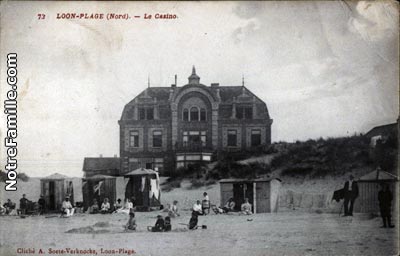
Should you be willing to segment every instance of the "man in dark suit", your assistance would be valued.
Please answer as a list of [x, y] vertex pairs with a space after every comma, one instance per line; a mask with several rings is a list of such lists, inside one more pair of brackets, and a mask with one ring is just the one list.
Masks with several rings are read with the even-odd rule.
[[391, 223], [391, 204], [393, 199], [392, 192], [391, 192], [388, 184], [381, 183], [381, 189], [378, 194], [378, 198], [381, 215], [383, 221], [383, 225], [382, 228], [386, 228], [387, 227], [392, 228], [396, 227]]
[[354, 181], [354, 176], [350, 174], [349, 179], [349, 180], [345, 182], [344, 189], [344, 216], [353, 216], [353, 209], [354, 203], [359, 194], [358, 185], [356, 181]]

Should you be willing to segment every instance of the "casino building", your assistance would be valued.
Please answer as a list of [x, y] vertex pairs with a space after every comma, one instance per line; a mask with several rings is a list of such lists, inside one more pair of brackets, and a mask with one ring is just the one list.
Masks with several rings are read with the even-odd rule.
[[200, 83], [200, 79], [193, 66], [192, 73], [188, 78], [188, 84], [178, 87], [176, 82], [169, 87], [148, 87], [125, 106], [119, 121], [120, 131], [120, 146], [121, 174], [134, 170], [140, 167], [158, 170], [162, 174], [198, 161], [211, 161], [218, 152], [247, 150], [256, 149], [271, 143], [271, 128], [272, 122], [266, 104], [244, 86], [221, 86], [217, 83], [213, 83], [209, 86]]

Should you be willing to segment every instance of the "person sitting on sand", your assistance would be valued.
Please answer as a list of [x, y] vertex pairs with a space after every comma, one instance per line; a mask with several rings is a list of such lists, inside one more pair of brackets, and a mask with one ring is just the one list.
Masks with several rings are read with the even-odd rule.
[[7, 199], [7, 201], [3, 206], [5, 207], [6, 211], [5, 213], [8, 215], [17, 215], [16, 208], [16, 204], [11, 201], [11, 199]]
[[99, 208], [98, 203], [96, 197], [93, 201], [93, 205], [89, 207], [89, 213], [91, 214], [95, 214], [99, 213]]
[[229, 212], [234, 211], [235, 206], [235, 202], [234, 202], [233, 198], [230, 198], [226, 204], [222, 209], [224, 213], [228, 213]]
[[129, 219], [125, 227], [125, 230], [136, 230], [137, 224], [136, 226], [135, 214], [132, 208], [129, 214]]
[[252, 213], [252, 206], [249, 202], [249, 199], [247, 198], [245, 198], [245, 202], [241, 205], [241, 213], [247, 215], [251, 215]]
[[109, 213], [110, 211], [110, 204], [108, 198], [104, 198], [104, 200], [101, 206], [101, 213], [104, 214]]
[[169, 216], [165, 217], [164, 227], [164, 231], [166, 232], [171, 231], [172, 227], [171, 222], [171, 220]]
[[118, 210], [123, 208], [122, 200], [119, 198], [118, 198], [116, 203], [114, 205], [114, 210], [115, 212], [118, 211]]
[[179, 216], [180, 216], [179, 212], [178, 211], [178, 206], [177, 208], [178, 201], [176, 200], [174, 200], [172, 205], [170, 207], [168, 211], [168, 216], [172, 218]]
[[198, 223], [198, 215], [194, 212], [192, 212], [192, 216], [189, 222], [189, 225], [188, 226], [190, 230], [192, 230], [197, 229], [198, 225], [197, 227]]
[[152, 232], [163, 232], [165, 228], [165, 225], [163, 217], [160, 215], [158, 215], [157, 218], [157, 220], [154, 227], [148, 226], [148, 230]]
[[202, 206], [200, 202], [200, 200], [197, 200], [195, 204], [193, 206], [193, 212], [197, 214], [198, 215], [203, 215]]
[[73, 215], [75, 210], [72, 205], [70, 201], [69, 200], [69, 196], [66, 196], [65, 199], [62, 204], [62, 211], [64, 215], [65, 213], [66, 217], [74, 216]]
[[0, 202], [0, 215], [5, 215], [6, 213], [6, 209]]
[[128, 214], [130, 213], [130, 209], [133, 209], [133, 204], [131, 203], [129, 198], [125, 198], [125, 202], [124, 207], [118, 210], [117, 209], [117, 213], [124, 213]]

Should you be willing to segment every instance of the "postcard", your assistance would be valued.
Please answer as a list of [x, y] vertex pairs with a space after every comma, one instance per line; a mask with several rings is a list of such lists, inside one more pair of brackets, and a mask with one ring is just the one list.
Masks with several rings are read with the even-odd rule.
[[147, 255], [399, 255], [399, 153], [399, 4], [395, 1], [377, 1], [72, 1], [1, 1], [0, 6], [0, 96], [2, 104], [0, 135], [0, 255]]

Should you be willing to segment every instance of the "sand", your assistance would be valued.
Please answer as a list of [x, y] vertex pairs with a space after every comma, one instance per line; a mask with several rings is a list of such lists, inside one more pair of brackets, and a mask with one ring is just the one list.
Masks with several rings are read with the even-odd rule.
[[[258, 214], [250, 216], [226, 215], [217, 215], [199, 216], [199, 225], [207, 225], [207, 229], [190, 231], [177, 223], [188, 223], [190, 216], [190, 211], [183, 211], [182, 216], [172, 219], [173, 231], [168, 233], [152, 233], [147, 231], [147, 227], [155, 223], [158, 212], [140, 212], [136, 214], [138, 227], [136, 232], [124, 232], [123, 225], [127, 222], [128, 216], [123, 214], [101, 215], [77, 215], [70, 218], [46, 218], [42, 216], [34, 216], [23, 219], [18, 217], [6, 216], [0, 217], [0, 255], [22, 255], [17, 253], [17, 248], [35, 248], [35, 254], [29, 255], [38, 255], [39, 248], [48, 253], [49, 248], [53, 249], [76, 248], [81, 250], [88, 249], [96, 250], [98, 255], [129, 255], [128, 250], [134, 250], [136, 255], [395, 255], [398, 251], [399, 246], [395, 242], [399, 239], [397, 229], [380, 229], [381, 220], [364, 214], [357, 214], [353, 217], [340, 217], [336, 214], [324, 213], [320, 214], [300, 211], [288, 211], [275, 214]], [[122, 248], [127, 252], [101, 254], [101, 249], [110, 251]], [[80, 255], [78, 254], [63, 254], [67, 255]]]

